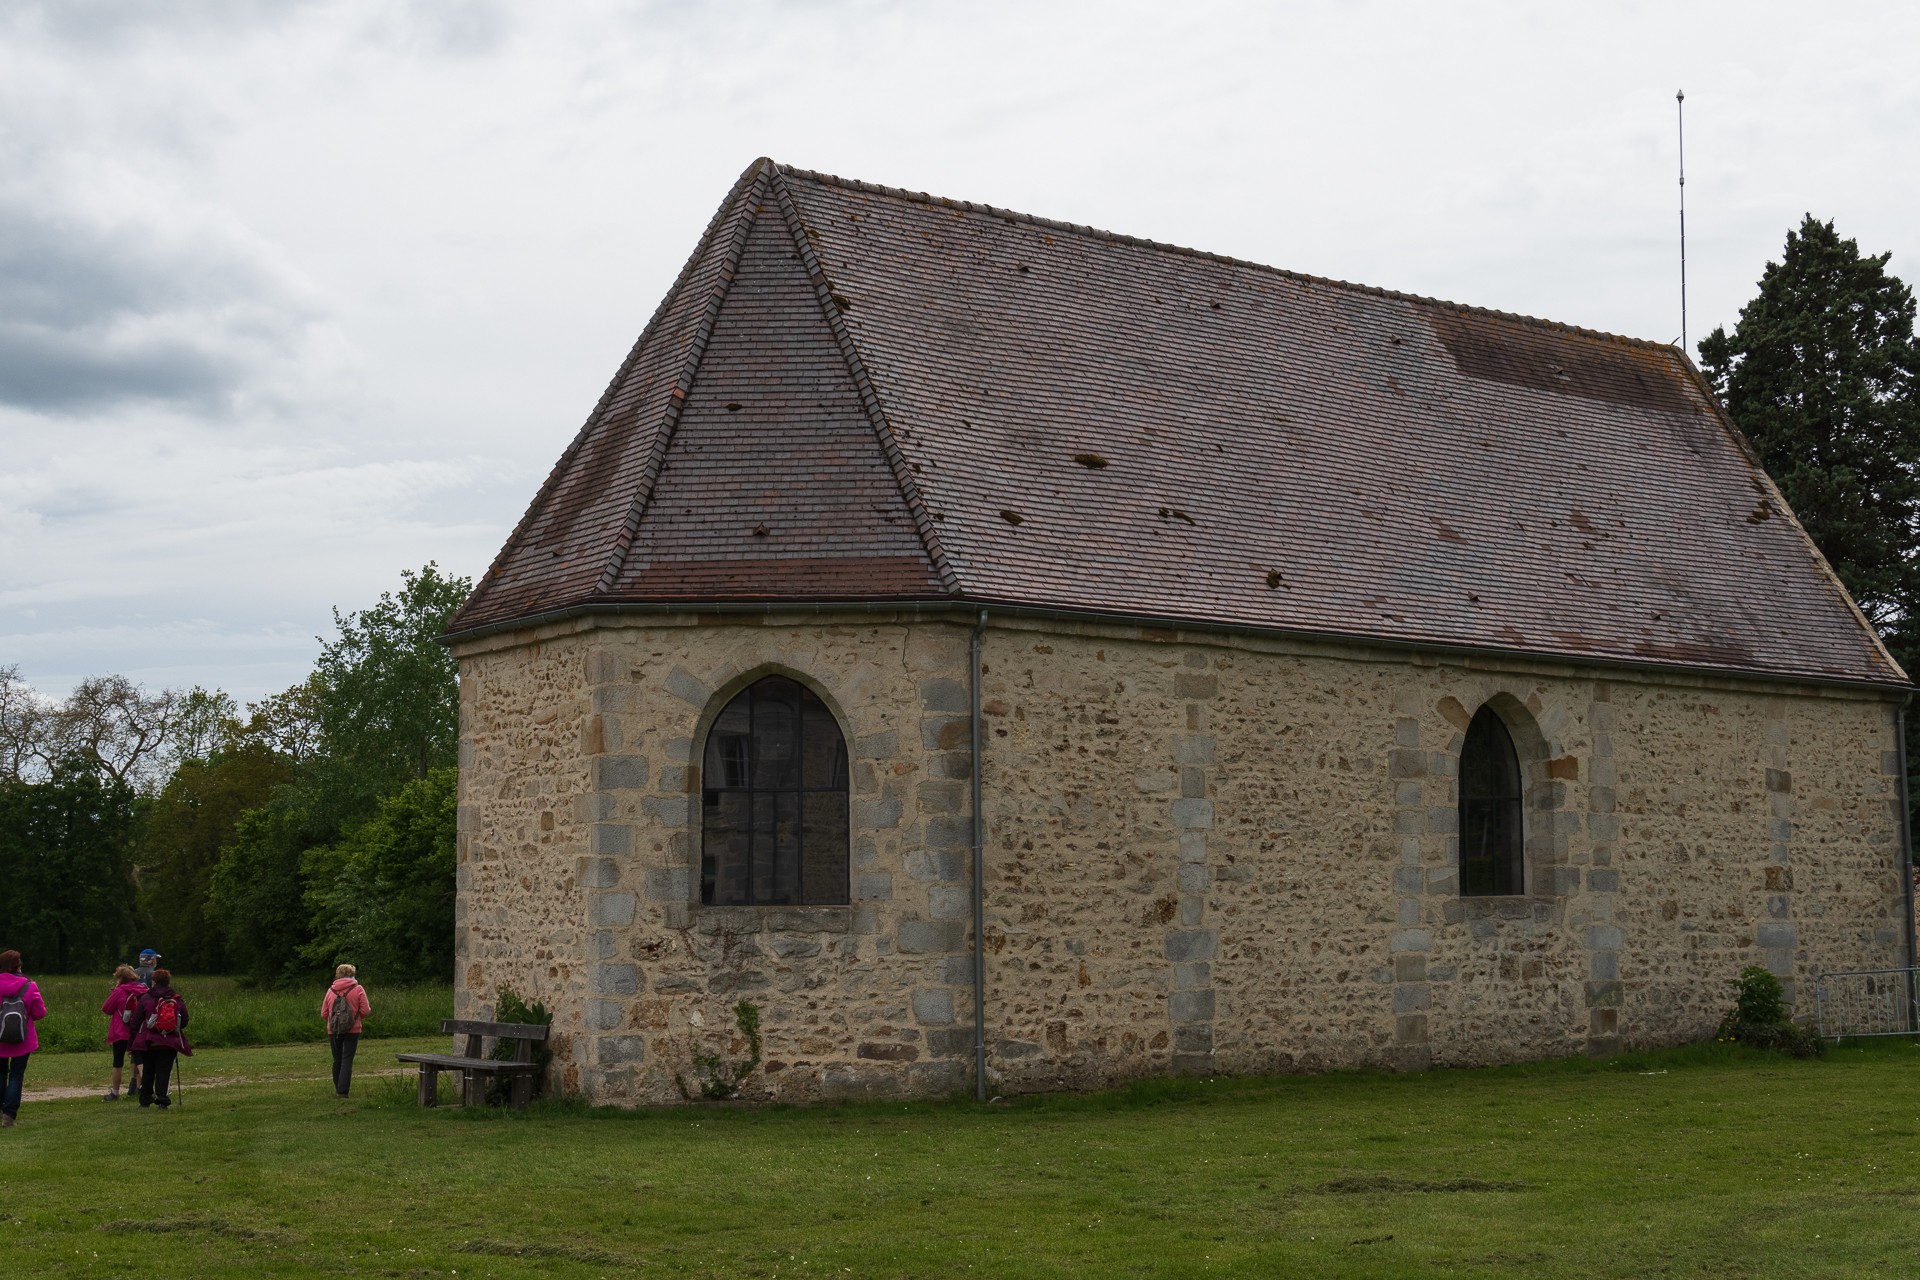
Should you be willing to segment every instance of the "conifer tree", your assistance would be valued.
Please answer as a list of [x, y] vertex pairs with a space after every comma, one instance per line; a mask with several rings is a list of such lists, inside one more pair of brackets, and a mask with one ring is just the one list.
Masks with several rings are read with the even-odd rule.
[[1731, 336], [1718, 327], [1699, 344], [1702, 366], [1723, 404], [1752, 444], [1811, 537], [1910, 674], [1920, 653], [1920, 409], [1920, 342], [1915, 338], [1915, 299], [1909, 287], [1885, 269], [1891, 255], [1863, 256], [1855, 242], [1808, 214], [1797, 231], [1789, 231], [1782, 260], [1766, 265], [1758, 296], [1746, 305]]
[[[1916, 304], [1911, 288], [1886, 270], [1891, 255], [1863, 256], [1854, 242], [1807, 213], [1798, 231], [1789, 231], [1782, 260], [1765, 267], [1758, 296], [1744, 307], [1732, 336], [1718, 327], [1699, 344], [1702, 367], [1720, 400], [1754, 447], [1806, 530], [1909, 675], [1920, 677], [1920, 342], [1915, 333]], [[1907, 717], [1908, 805], [1920, 805], [1920, 716]]]

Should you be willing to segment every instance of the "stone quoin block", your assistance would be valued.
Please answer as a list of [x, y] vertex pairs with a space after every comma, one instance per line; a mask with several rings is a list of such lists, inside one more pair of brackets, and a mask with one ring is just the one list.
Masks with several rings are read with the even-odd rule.
[[951, 990], [935, 988], [915, 991], [912, 995], [912, 1007], [915, 1020], [923, 1024], [942, 1025], [951, 1023], [954, 1018], [954, 999]]
[[1214, 801], [1206, 799], [1187, 798], [1173, 802], [1172, 813], [1174, 823], [1179, 827], [1191, 829], [1211, 829], [1214, 825]]
[[1214, 1016], [1215, 1006], [1215, 993], [1211, 990], [1177, 991], [1168, 997], [1168, 1018], [1176, 1024], [1210, 1021]]
[[609, 857], [589, 857], [581, 860], [580, 881], [583, 888], [604, 889], [617, 887], [620, 879], [620, 865]]
[[601, 964], [592, 969], [592, 987], [596, 993], [608, 995], [630, 995], [640, 991], [641, 979], [638, 967], [632, 964]]
[[938, 953], [956, 950], [965, 944], [965, 931], [960, 921], [934, 921], [910, 920], [900, 923], [897, 939], [900, 951], [912, 953]]
[[624, 824], [598, 824], [591, 828], [592, 832], [591, 846], [594, 854], [601, 855], [623, 855], [632, 853], [634, 836], [632, 827]]
[[649, 784], [649, 761], [645, 756], [629, 755], [625, 756], [602, 756], [594, 761], [594, 783], [598, 790], [642, 789]]
[[594, 927], [624, 927], [632, 924], [636, 906], [635, 895], [625, 892], [603, 892], [591, 894], [588, 901], [588, 924]]
[[602, 1065], [609, 1066], [639, 1063], [645, 1059], [645, 1039], [641, 1036], [602, 1036], [595, 1039], [596, 1060]]
[[1165, 943], [1165, 955], [1168, 960], [1176, 962], [1207, 961], [1213, 959], [1218, 941], [1217, 932], [1210, 930], [1192, 930], [1172, 933], [1167, 936]]

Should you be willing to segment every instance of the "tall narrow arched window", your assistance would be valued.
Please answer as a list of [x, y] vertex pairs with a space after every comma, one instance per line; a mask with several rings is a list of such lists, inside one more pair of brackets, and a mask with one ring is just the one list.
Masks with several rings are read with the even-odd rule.
[[1474, 716], [1466, 734], [1459, 765], [1460, 893], [1471, 896], [1519, 895], [1524, 892], [1522, 780], [1518, 757], [1509, 731], [1493, 709], [1483, 706]]
[[702, 902], [711, 905], [846, 904], [849, 900], [849, 798], [846, 742], [834, 717], [818, 696], [792, 678], [770, 675], [746, 687], [725, 705], [708, 734], [702, 772]]

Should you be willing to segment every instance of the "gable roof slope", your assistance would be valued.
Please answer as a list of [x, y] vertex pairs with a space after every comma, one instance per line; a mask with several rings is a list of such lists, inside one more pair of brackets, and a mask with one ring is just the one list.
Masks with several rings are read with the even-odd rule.
[[741, 178], [647, 333], [452, 629], [462, 634], [574, 609], [630, 603], [945, 600], [1162, 621], [1898, 685], [1906, 681], [1682, 353], [1665, 346], [1318, 278], [994, 209], [759, 162]]

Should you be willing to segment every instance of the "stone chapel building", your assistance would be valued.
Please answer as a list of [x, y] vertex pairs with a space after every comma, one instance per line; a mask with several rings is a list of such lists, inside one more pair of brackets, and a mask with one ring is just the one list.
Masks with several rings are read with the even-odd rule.
[[1910, 687], [1684, 355], [1672, 347], [1321, 279], [1000, 210], [760, 162], [743, 174], [637, 343], [449, 632], [462, 671], [457, 1008], [482, 1016], [503, 984], [555, 1011], [557, 1084], [598, 1101], [674, 1102], [697, 1050], [745, 1058], [731, 1010], [743, 998], [760, 1007], [766, 1056], [745, 1094], [780, 1099], [1090, 1086], [1151, 1073], [1479, 1063], [1685, 1042], [1711, 1033], [1742, 965], [1765, 963], [1803, 997], [1819, 972], [1907, 964], [1897, 716]]

